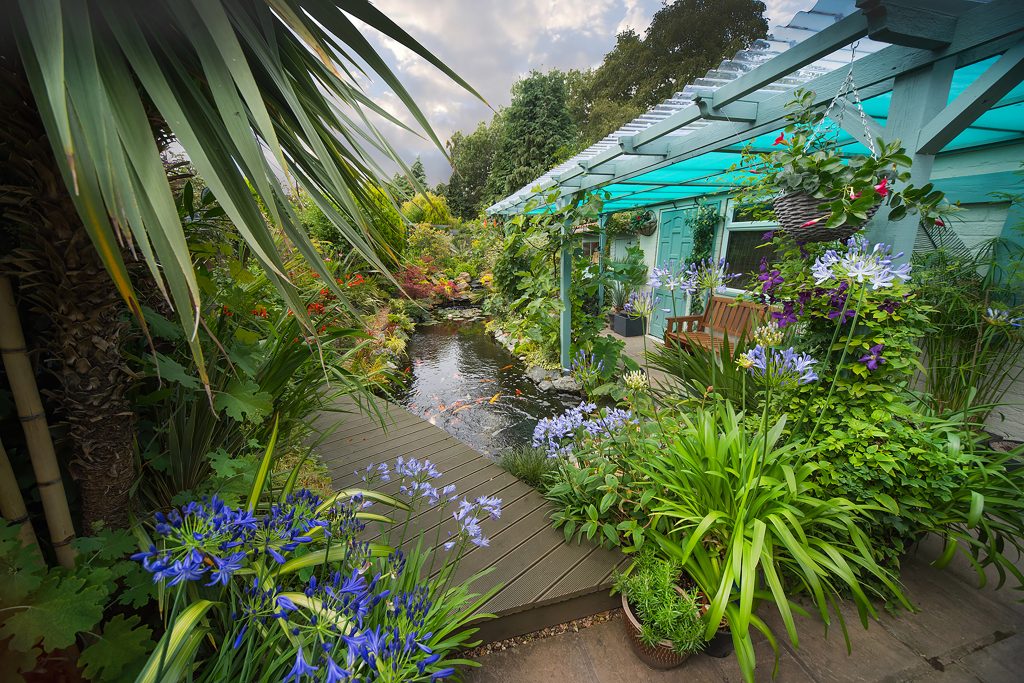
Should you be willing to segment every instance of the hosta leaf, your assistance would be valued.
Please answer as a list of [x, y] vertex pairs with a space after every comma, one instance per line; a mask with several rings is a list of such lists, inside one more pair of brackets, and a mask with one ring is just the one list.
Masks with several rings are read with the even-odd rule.
[[0, 638], [10, 638], [12, 647], [19, 650], [27, 650], [41, 642], [44, 649], [48, 651], [64, 648], [73, 644], [78, 633], [92, 629], [103, 616], [103, 603], [108, 592], [99, 586], [86, 586], [86, 580], [75, 577], [61, 578], [52, 572], [30, 598], [25, 609], [9, 613], [0, 626]]
[[227, 415], [240, 422], [247, 420], [256, 421], [270, 413], [273, 407], [271, 395], [260, 390], [259, 385], [253, 380], [239, 380], [231, 382], [225, 392], [218, 393], [214, 402], [215, 409], [225, 411]]
[[116, 615], [104, 625], [100, 639], [85, 649], [79, 658], [78, 665], [89, 680], [109, 682], [133, 680], [146, 662], [148, 654], [154, 646], [151, 629], [144, 625], [140, 626], [140, 617], [133, 615], [127, 618], [122, 615]]

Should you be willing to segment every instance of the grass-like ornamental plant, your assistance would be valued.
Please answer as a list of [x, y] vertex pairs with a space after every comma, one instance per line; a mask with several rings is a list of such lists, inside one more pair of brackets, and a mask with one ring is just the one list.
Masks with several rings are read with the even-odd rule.
[[[272, 499], [266, 494], [273, 446], [269, 447], [246, 505], [230, 506], [215, 498], [156, 515], [153, 542], [135, 557], [160, 585], [167, 628], [136, 681], [320, 681], [328, 683], [356, 680], [367, 682], [434, 681], [453, 678], [459, 666], [473, 664], [456, 653], [472, 644], [470, 622], [485, 616], [478, 612], [498, 588], [476, 596], [468, 588], [480, 573], [462, 582], [452, 580], [459, 559], [469, 545], [487, 546], [480, 524], [484, 517], [500, 517], [501, 503], [498, 499], [456, 500], [454, 486], [439, 488], [432, 482], [442, 475], [429, 461], [398, 458], [393, 468], [383, 464], [371, 471], [376, 478], [399, 483], [399, 496], [393, 497], [368, 490], [345, 490], [324, 500], [306, 490], [293, 492], [294, 475]], [[440, 539], [402, 551], [408, 523], [418, 505], [433, 505], [456, 520], [456, 530], [442, 544]], [[366, 509], [375, 502], [405, 515], [405, 524], [393, 525], [391, 518]], [[378, 522], [384, 527], [377, 542], [366, 542], [365, 524]], [[401, 535], [395, 546], [389, 543], [393, 532]]]
[[613, 592], [619, 592], [623, 594], [641, 625], [640, 638], [645, 645], [656, 646], [662, 641], [670, 641], [674, 651], [681, 655], [691, 654], [702, 650], [705, 644], [705, 629], [696, 595], [691, 591], [680, 589], [681, 568], [678, 563], [662, 560], [648, 549], [639, 554], [631, 570], [616, 577]]
[[712, 637], [723, 616], [727, 617], [740, 667], [748, 681], [753, 679], [755, 656], [750, 628], [760, 630], [777, 650], [775, 637], [767, 623], [754, 613], [760, 601], [770, 601], [778, 611], [793, 645], [799, 644], [793, 612], [804, 612], [794, 601], [796, 594], [809, 594], [826, 625], [831, 623], [833, 610], [846, 637], [846, 626], [838, 609], [829, 609], [845, 596], [853, 598], [864, 626], [875, 613], [868, 581], [885, 586], [906, 605], [893, 575], [875, 563], [868, 538], [859, 527], [861, 512], [866, 509], [845, 499], [822, 497], [812, 478], [815, 465], [808, 461], [802, 443], [779, 441], [786, 426], [784, 417], [766, 430], [751, 429], [729, 403], [723, 403], [713, 408], [679, 416], [680, 430], [667, 439], [666, 447], [656, 453], [637, 453], [633, 465], [649, 477], [656, 493], [648, 508], [655, 524], [649, 532], [665, 554], [678, 563], [712, 602], [705, 623], [705, 638]]

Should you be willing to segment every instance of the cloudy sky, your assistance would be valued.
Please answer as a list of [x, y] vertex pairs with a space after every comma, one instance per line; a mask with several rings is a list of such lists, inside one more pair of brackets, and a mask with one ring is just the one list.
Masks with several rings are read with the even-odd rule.
[[[489, 107], [497, 109], [508, 104], [511, 84], [532, 70], [584, 68], [597, 66], [614, 43], [616, 34], [630, 26], [641, 33], [647, 26], [662, 0], [377, 0], [375, 4], [478, 90], [487, 104], [474, 98], [434, 68], [394, 42], [368, 30], [368, 38], [375, 44], [425, 113], [443, 142], [456, 130], [468, 132], [493, 115]], [[431, 143], [394, 127], [382, 127], [408, 164], [418, 155], [422, 158], [431, 184], [446, 180], [451, 171], [440, 151]], [[769, 26], [787, 22], [796, 11], [812, 6], [815, 0], [766, 0]], [[406, 120], [397, 98], [378, 83], [370, 83], [369, 94], [387, 110]]]

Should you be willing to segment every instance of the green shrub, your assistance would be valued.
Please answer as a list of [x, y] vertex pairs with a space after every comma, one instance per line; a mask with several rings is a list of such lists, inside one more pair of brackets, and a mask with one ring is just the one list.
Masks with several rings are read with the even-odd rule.
[[686, 655], [702, 650], [706, 642], [704, 635], [705, 629], [697, 597], [693, 591], [676, 591], [681, 579], [681, 568], [679, 564], [662, 560], [649, 550], [640, 553], [629, 572], [616, 576], [613, 592], [622, 592], [641, 625], [641, 639], [647, 646], [655, 646], [664, 640], [671, 641], [673, 648], [678, 654]]

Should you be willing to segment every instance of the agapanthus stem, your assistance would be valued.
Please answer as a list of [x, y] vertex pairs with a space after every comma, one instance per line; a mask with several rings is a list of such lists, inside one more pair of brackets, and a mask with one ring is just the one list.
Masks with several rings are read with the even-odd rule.
[[[812, 442], [814, 437], [817, 432], [828, 409], [842, 366], [845, 361], [859, 317], [862, 307], [866, 288], [862, 287], [858, 299], [858, 301], [847, 337], [838, 363], [836, 364], [831, 383], [824, 404], [821, 408], [813, 429], [808, 438], [808, 442]], [[845, 315], [845, 312], [840, 318], [840, 326]], [[831, 346], [827, 351], [831, 354]], [[844, 301], [844, 312], [846, 307]]]

